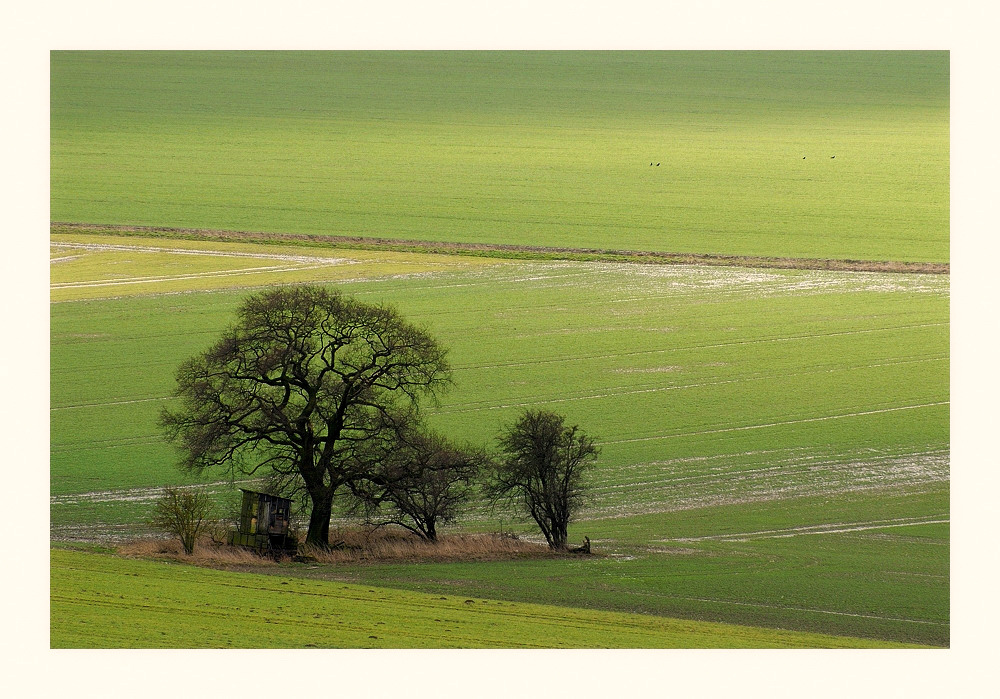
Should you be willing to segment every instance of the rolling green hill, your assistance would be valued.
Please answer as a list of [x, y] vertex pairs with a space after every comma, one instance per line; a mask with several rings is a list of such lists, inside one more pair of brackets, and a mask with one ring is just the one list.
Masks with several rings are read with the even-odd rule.
[[51, 218], [60, 221], [362, 236], [397, 239], [817, 258], [946, 262], [949, 257], [949, 60], [947, 52], [54, 52], [51, 56]]
[[[157, 423], [180, 362], [210, 346], [251, 290], [279, 284], [328, 284], [368, 301], [390, 302], [449, 348], [455, 385], [426, 415], [447, 436], [486, 445], [525, 407], [549, 407], [596, 438], [602, 450], [570, 539], [591, 538], [596, 555], [523, 559], [262, 566], [263, 577], [57, 550], [52, 551], [51, 624], [53, 647], [260, 647], [261, 633], [273, 633], [279, 647], [823, 647], [950, 644], [949, 52], [55, 52], [51, 54], [51, 221], [158, 229], [121, 231], [54, 225], [50, 229], [50, 536], [55, 541], [115, 542], [149, 533], [146, 521], [161, 486], [203, 482], [223, 502], [237, 486], [220, 474], [182, 475]], [[451, 533], [505, 531], [531, 538], [533, 527], [476, 501]], [[591, 254], [594, 249], [713, 255], [718, 266], [652, 264], [651, 257]], [[463, 244], [465, 254], [417, 254], [431, 247], [327, 242], [306, 235]], [[575, 254], [519, 259], [474, 245], [570, 247]]]

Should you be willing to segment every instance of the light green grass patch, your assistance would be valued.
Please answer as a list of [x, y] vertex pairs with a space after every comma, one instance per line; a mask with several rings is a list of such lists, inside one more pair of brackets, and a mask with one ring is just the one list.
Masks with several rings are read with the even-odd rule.
[[947, 52], [718, 52], [88, 52], [53, 52], [51, 59], [51, 218], [60, 221], [379, 237], [398, 239], [818, 258], [946, 262], [949, 258], [949, 56]]
[[377, 253], [316, 247], [272, 246], [236, 243], [90, 235], [54, 234], [51, 240], [50, 296], [53, 302], [84, 299], [255, 287], [292, 283], [329, 283], [427, 274], [503, 264], [502, 260], [381, 251]]
[[180, 565], [121, 559], [101, 554], [55, 550], [51, 551], [51, 647], [56, 648], [696, 648], [841, 648], [904, 647], [900, 645], [843, 637], [519, 603], [451, 595], [432, 595], [274, 575], [267, 576], [209, 570]]

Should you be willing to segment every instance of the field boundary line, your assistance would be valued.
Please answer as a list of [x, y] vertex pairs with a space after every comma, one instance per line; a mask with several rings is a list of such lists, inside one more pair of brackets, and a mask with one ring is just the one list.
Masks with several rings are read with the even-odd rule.
[[50, 285], [50, 290], [55, 291], [69, 289], [91, 288], [113, 286], [121, 286], [139, 284], [162, 283], [239, 276], [247, 276], [257, 274], [307, 271], [333, 265], [317, 265], [293, 267], [275, 266], [246, 268], [237, 270], [195, 273], [156, 277], [145, 277], [125, 278], [117, 280], [98, 280], [92, 281], [56, 283]]
[[114, 235], [139, 235], [240, 242], [262, 242], [324, 245], [360, 249], [386, 249], [391, 251], [502, 257], [525, 259], [559, 259], [591, 261], [629, 262], [651, 264], [679, 264], [735, 267], [905, 273], [916, 274], [950, 274], [950, 263], [893, 261], [874, 261], [843, 259], [795, 258], [707, 253], [693, 253], [560, 247], [409, 240], [386, 238], [223, 230], [213, 229], [123, 225], [51, 221], [49, 233], [87, 232]]
[[[758, 476], [762, 474], [779, 474], [804, 470], [814, 472], [818, 470], [831, 471], [846, 468], [854, 468], [860, 465], [875, 464], [890, 465], [905, 459], [944, 457], [949, 455], [947, 451], [934, 451], [887, 455], [869, 459], [853, 459], [845, 461], [834, 458], [819, 460], [782, 461], [774, 465], [748, 464], [748, 468], [741, 467], [725, 468], [719, 466], [711, 467], [709, 471], [690, 475], [669, 475], [657, 478], [654, 474], [645, 475], [646, 480], [640, 481], [633, 480], [626, 484], [621, 484], [614, 480], [593, 482], [591, 486], [592, 491], [611, 490], [619, 490], [625, 488], [674, 486], [681, 483], [689, 483], [712, 484], [721, 480], [740, 479]], [[628, 464], [629, 469], [636, 466], [648, 468], [651, 464]], [[728, 455], [719, 455], [718, 460], [724, 463]]]
[[[162, 495], [165, 486], [140, 486], [142, 487], [124, 488], [54, 495], [50, 495], [50, 505], [74, 505], [84, 502], [94, 503], [113, 502], [141, 502], [154, 500]], [[262, 483], [260, 479], [245, 479], [236, 481], [222, 480], [205, 483], [169, 486], [179, 490], [190, 490], [207, 489], [211, 492], [218, 492], [223, 488], [227, 488], [233, 485], [250, 485]]]

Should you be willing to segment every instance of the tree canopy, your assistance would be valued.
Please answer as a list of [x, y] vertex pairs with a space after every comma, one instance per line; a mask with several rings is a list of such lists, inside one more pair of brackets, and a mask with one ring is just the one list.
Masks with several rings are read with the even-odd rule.
[[404, 320], [393, 307], [367, 303], [322, 287], [282, 287], [247, 297], [238, 310], [238, 319], [209, 350], [185, 362], [177, 372], [178, 407], [162, 411], [161, 424], [183, 454], [182, 468], [195, 473], [216, 469], [235, 475], [274, 475], [288, 479], [305, 489], [312, 504], [306, 543], [327, 547], [334, 498], [344, 486], [371, 478], [403, 432], [411, 430], [418, 417], [420, 399], [434, 397], [451, 381], [446, 352], [426, 331]]

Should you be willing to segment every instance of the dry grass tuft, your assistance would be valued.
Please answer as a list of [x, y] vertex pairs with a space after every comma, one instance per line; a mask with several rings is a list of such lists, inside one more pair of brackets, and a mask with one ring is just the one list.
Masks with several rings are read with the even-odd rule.
[[317, 562], [330, 564], [387, 561], [421, 561], [493, 560], [551, 555], [546, 545], [494, 534], [468, 534], [441, 536], [437, 542], [429, 542], [409, 533], [396, 530], [361, 528], [351, 528], [331, 531], [331, 550], [323, 550], [300, 546], [300, 554], [312, 558]]
[[[331, 549], [325, 550], [299, 545], [299, 555], [308, 561], [324, 564], [347, 564], [367, 562], [460, 561], [483, 561], [548, 556], [553, 554], [546, 545], [527, 541], [509, 535], [489, 534], [463, 534], [439, 537], [437, 542], [426, 541], [408, 532], [378, 528], [353, 527], [331, 531]], [[208, 535], [199, 538], [193, 554], [187, 555], [178, 539], [145, 538], [132, 540], [117, 546], [117, 552], [123, 556], [177, 561], [210, 567], [227, 568], [255, 568], [265, 565], [274, 566], [277, 562], [246, 549], [222, 543]], [[279, 562], [288, 562], [288, 557], [282, 557]]]
[[226, 567], [274, 565], [274, 561], [260, 556], [246, 549], [218, 543], [209, 536], [199, 537], [193, 554], [189, 555], [184, 553], [182, 545], [178, 539], [138, 539], [127, 542], [117, 547], [117, 551], [120, 555], [145, 558], [165, 559], [213, 567]]

